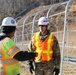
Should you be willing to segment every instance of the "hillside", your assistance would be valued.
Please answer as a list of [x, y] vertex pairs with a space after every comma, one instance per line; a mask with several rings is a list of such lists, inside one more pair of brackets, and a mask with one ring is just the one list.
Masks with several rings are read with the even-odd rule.
[[[20, 16], [19, 14], [21, 14], [21, 16], [29, 10], [37, 7], [36, 6], [40, 6], [40, 5], [49, 5], [49, 4], [55, 4], [55, 3], [62, 2], [63, 0], [61, 0], [59, 1], [57, 0], [57, 1], [56, 0], [7, 0], [7, 1], [6, 0], [0, 0], [0, 25], [3, 18], [7, 16], [12, 16], [16, 18]], [[21, 13], [22, 13], [22, 14]]]

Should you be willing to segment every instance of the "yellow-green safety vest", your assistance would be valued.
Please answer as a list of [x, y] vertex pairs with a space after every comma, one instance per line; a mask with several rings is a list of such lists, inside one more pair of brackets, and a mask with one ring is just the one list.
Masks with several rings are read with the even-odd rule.
[[16, 45], [14, 41], [7, 37], [5, 39], [0, 41], [0, 75], [16, 75], [20, 73], [20, 65], [19, 61], [13, 58], [14, 55], [20, 51], [18, 47]]

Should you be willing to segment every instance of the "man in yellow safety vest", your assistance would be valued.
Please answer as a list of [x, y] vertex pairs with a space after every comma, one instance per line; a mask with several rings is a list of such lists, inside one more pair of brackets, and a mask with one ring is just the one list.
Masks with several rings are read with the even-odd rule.
[[[35, 59], [35, 75], [54, 75], [52, 74], [58, 75], [59, 74], [60, 66], [60, 59], [61, 61], [60, 54], [60, 50], [57, 38], [55, 37], [53, 33], [52, 34], [48, 28], [49, 22], [49, 21], [47, 17], [41, 17], [38, 21], [39, 30], [41, 31], [34, 33], [34, 35], [31, 41], [29, 46], [29, 50], [33, 52], [37, 52], [38, 54], [38, 55]], [[32, 67], [30, 67], [30, 70], [33, 71]]]
[[37, 55], [38, 54], [34, 52], [20, 51], [20, 50], [16, 45], [15, 43], [12, 39], [12, 38], [14, 35], [16, 28], [17, 24], [14, 18], [12, 17], [8, 17], [4, 18], [2, 22], [1, 29], [2, 33], [0, 35], [0, 75], [20, 75], [20, 66], [19, 61], [29, 60], [34, 59]]

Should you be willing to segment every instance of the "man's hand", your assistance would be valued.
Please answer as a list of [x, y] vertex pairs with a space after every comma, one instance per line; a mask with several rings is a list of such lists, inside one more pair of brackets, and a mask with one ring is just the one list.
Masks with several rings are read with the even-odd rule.
[[31, 73], [32, 75], [34, 70], [33, 61], [29, 61], [29, 69]]
[[59, 73], [59, 69], [57, 69], [55, 68], [53, 72], [54, 73], [56, 74], [54, 75], [58, 75]]
[[34, 52], [37, 58], [38, 54], [37, 52], [36, 52]]

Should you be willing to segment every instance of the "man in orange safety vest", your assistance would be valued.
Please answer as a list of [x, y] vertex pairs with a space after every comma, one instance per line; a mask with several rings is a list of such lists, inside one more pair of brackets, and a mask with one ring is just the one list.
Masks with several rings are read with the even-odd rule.
[[[52, 34], [48, 28], [49, 22], [49, 21], [47, 17], [41, 17], [38, 21], [39, 30], [41, 31], [34, 33], [34, 35], [31, 41], [29, 46], [29, 50], [33, 52], [37, 52], [38, 54], [38, 55], [35, 59], [35, 75], [54, 75], [52, 74], [58, 75], [59, 74], [60, 66], [60, 59], [61, 61], [60, 54], [60, 50], [57, 38], [55, 37], [53, 33]], [[33, 71], [31, 67], [30, 66], [31, 71]]]

